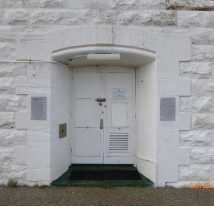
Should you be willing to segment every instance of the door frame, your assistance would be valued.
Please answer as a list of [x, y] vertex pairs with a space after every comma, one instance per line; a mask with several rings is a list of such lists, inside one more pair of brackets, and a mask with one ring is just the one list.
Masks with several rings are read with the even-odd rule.
[[[135, 68], [120, 66], [87, 66], [85, 67], [80, 67], [70, 68], [70, 86], [71, 84], [70, 91], [70, 115], [71, 119], [70, 124], [71, 134], [70, 147], [71, 151], [72, 163], [77, 164], [130, 164], [136, 165], [136, 158], [135, 160], [136, 152], [136, 143], [137, 139], [136, 134], [136, 122], [137, 124], [136, 118], [137, 120], [136, 113], [136, 70]], [[96, 67], [101, 73], [101, 83], [103, 90], [101, 93], [103, 92], [102, 96], [106, 95], [107, 92], [105, 80], [102, 79], [106, 77], [104, 74], [106, 74], [107, 69], [112, 72], [131, 72], [132, 70], [133, 76], [133, 82], [132, 89], [133, 87], [132, 96], [132, 130], [130, 130], [130, 152], [127, 156], [121, 155], [123, 156], [118, 156], [118, 160], [120, 159], [122, 163], [121, 162], [116, 160], [115, 156], [109, 157], [106, 160], [107, 148], [107, 143], [108, 135], [107, 130], [108, 132], [107, 123], [107, 109], [103, 107], [105, 111], [103, 116], [102, 114], [104, 128], [103, 129], [103, 133], [101, 132], [102, 135], [101, 140], [101, 147], [103, 150], [103, 157], [102, 155], [103, 162], [96, 162], [96, 161], [92, 163], [89, 161], [87, 162], [87, 158], [85, 159], [86, 161], [75, 162], [73, 161], [74, 155], [74, 148], [75, 126], [75, 103], [75, 88], [74, 71], [77, 70], [90, 71], [90, 69], [94, 69]], [[130, 157], [129, 161], [126, 157], [130, 156]], [[90, 160], [90, 157], [89, 158], [88, 160]], [[125, 157], [124, 159], [122, 158]]]

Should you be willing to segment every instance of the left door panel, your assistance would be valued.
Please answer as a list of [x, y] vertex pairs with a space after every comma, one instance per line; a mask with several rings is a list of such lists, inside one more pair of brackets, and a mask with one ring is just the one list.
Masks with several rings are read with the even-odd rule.
[[102, 136], [103, 138], [102, 130], [100, 130], [101, 108], [95, 99], [101, 97], [101, 73], [96, 70], [88, 70], [86, 71], [77, 69], [79, 70], [74, 71], [74, 98], [75, 96], [74, 105], [74, 119], [75, 127], [74, 125], [73, 159], [73, 163], [103, 163], [103, 154], [102, 150], [103, 141]]

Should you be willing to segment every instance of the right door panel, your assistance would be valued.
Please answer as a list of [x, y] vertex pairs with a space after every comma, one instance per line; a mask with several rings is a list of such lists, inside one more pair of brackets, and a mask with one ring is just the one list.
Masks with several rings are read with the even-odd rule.
[[133, 110], [134, 112], [135, 88], [135, 74], [134, 70], [122, 69], [115, 71], [107, 71], [105, 84], [107, 101], [107, 121], [106, 132], [104, 162], [107, 163], [134, 164], [133, 147], [133, 141], [134, 123]]

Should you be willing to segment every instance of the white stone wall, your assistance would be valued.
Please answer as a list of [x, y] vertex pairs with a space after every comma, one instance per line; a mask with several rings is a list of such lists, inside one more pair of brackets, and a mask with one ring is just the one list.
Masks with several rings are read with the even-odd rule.
[[0, 185], [7, 183], [9, 179], [17, 179], [20, 184], [24, 184], [26, 179], [26, 156], [27, 134], [27, 130], [17, 130], [15, 122], [16, 113], [25, 109], [27, 105], [27, 95], [16, 95], [16, 81], [18, 77], [25, 77], [27, 73], [27, 67], [25, 63], [13, 63], [1, 62], [0, 65], [0, 144], [0, 161], [1, 165], [0, 170]]
[[[31, 73], [27, 63], [23, 61], [17, 62], [16, 57], [16, 44], [17, 36], [21, 33], [29, 34], [26, 39], [31, 35], [71, 28], [75, 25], [114, 25], [133, 26], [138, 27], [147, 32], [159, 32], [167, 34], [183, 34], [191, 36], [191, 62], [180, 62], [180, 77], [191, 79], [191, 97], [180, 97], [179, 104], [180, 113], [189, 113], [191, 116], [191, 131], [180, 131], [180, 137], [179, 144], [180, 148], [179, 159], [178, 182], [172, 183], [167, 183], [167, 185], [180, 186], [187, 186], [192, 182], [214, 182], [214, 147], [214, 120], [213, 116], [214, 110], [214, 62], [214, 11], [208, 11], [213, 10], [214, 2], [210, 0], [106, 0], [99, 1], [94, 0], [0, 0], [0, 144], [0, 184], [6, 184], [9, 179], [13, 178], [18, 180], [20, 185], [26, 183], [27, 171], [27, 135], [29, 129], [20, 127], [16, 120], [22, 113], [22, 120], [27, 108], [27, 93], [20, 92], [21, 89], [18, 85], [17, 79], [36, 75]], [[42, 74], [38, 70], [36, 76]]]

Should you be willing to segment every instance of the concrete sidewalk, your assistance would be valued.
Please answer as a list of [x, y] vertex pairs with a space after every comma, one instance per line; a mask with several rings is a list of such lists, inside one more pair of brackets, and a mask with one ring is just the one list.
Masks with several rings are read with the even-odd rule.
[[158, 189], [151, 188], [129, 187], [102, 188], [100, 187], [15, 187], [17, 188], [0, 187], [0, 205], [23, 205], [27, 206], [34, 205], [98, 205], [189, 205], [193, 206], [198, 205], [214, 205], [214, 189], [185, 189], [163, 188], [156, 188]]

